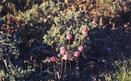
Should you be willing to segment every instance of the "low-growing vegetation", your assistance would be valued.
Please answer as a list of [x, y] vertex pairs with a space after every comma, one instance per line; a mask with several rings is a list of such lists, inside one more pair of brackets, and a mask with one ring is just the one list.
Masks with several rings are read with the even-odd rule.
[[121, 1], [123, 0], [17, 0], [1, 0], [0, 3], [0, 81], [131, 81], [131, 54], [130, 56], [131, 50], [131, 1], [129, 0]]

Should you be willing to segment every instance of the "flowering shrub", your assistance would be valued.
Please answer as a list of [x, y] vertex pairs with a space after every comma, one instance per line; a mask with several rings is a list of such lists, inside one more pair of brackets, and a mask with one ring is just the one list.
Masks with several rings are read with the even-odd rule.
[[69, 10], [65, 13], [62, 11], [59, 12], [58, 15], [53, 18], [53, 23], [51, 27], [47, 32], [48, 33], [44, 34], [43, 39], [44, 43], [48, 44], [54, 52], [57, 52], [57, 57], [55, 58], [59, 59], [55, 62], [57, 65], [54, 65], [59, 69], [57, 78], [60, 79], [64, 78], [65, 75], [64, 75], [67, 71], [67, 64], [68, 62], [73, 61], [75, 62], [76, 60], [76, 68], [78, 68], [78, 57], [81, 56], [86, 56], [86, 51], [88, 50], [90, 41], [89, 40], [88, 34], [90, 19], [86, 18], [84, 18], [83, 13], [83, 11], [74, 12], [74, 11]]
[[[48, 33], [44, 35], [43, 40], [44, 38], [44, 43], [46, 43], [52, 47], [52, 49], [54, 49], [59, 53], [58, 56], [64, 55], [66, 54], [70, 55], [69, 56], [70, 61], [72, 59], [76, 56], [76, 57], [80, 55], [83, 52], [81, 51], [85, 51], [88, 50], [88, 46], [89, 40], [88, 34], [89, 26], [88, 28], [89, 19], [83, 19], [82, 16], [82, 11], [77, 12], [73, 13], [75, 12], [69, 10], [66, 15], [61, 12], [58, 17], [57, 15], [54, 19], [54, 23], [49, 31], [46, 32]], [[78, 54], [74, 54], [74, 55], [72, 54], [76, 51], [80, 51], [80, 53]], [[85, 50], [82, 49], [86, 48], [85, 49]]]
[[[22, 78], [25, 78], [30, 76], [34, 76], [37, 72], [36, 70], [40, 68], [39, 67], [38, 63], [33, 62], [29, 62], [32, 60], [27, 59], [25, 62], [25, 59], [20, 57], [24, 57], [26, 53], [30, 48], [33, 48], [32, 41], [38, 41], [41, 39], [41, 35], [44, 35], [44, 43], [45, 43], [51, 46], [53, 50], [55, 50], [58, 54], [59, 52], [58, 57], [52, 56], [50, 59], [53, 63], [54, 64], [59, 61], [61, 60], [65, 61], [73, 59], [75, 57], [74, 54], [75, 51], [81, 51], [80, 53], [81, 55], [84, 48], [84, 51], [88, 50], [86, 49], [86, 45], [88, 42], [88, 35], [84, 35], [83, 36], [82, 31], [85, 27], [88, 31], [89, 28], [88, 27], [89, 20], [88, 22], [86, 18], [85, 20], [83, 16], [82, 17], [83, 12], [81, 11], [74, 13], [73, 11], [69, 10], [68, 13], [64, 14], [63, 15], [64, 12], [60, 10], [60, 5], [50, 1], [46, 1], [48, 2], [44, 2], [39, 5], [34, 5], [33, 8], [23, 13], [24, 12], [19, 12], [19, 13], [16, 18], [14, 17], [13, 16], [11, 20], [10, 18], [12, 17], [3, 17], [4, 22], [6, 22], [7, 26], [14, 22], [15, 22], [13, 27], [13, 29], [11, 29], [11, 32], [5, 31], [9, 33], [9, 37], [4, 33], [3, 32], [1, 37], [6, 36], [0, 40], [7, 40], [6, 45], [1, 44], [3, 53], [1, 52], [3, 54], [7, 55], [7, 56], [11, 55], [11, 60], [9, 64], [7, 66], [9, 70], [11, 70], [12, 75], [8, 74], [10, 73], [4, 73], [9, 76], [5, 77], [9, 80], [18, 80]], [[20, 51], [18, 45], [27, 45], [23, 48], [20, 48]], [[25, 64], [26, 61], [30, 63]], [[83, 48], [82, 47], [78, 48], [79, 46], [83, 46]], [[59, 65], [58, 63], [58, 66], [54, 66], [58, 68]], [[23, 63], [26, 66], [22, 66]], [[62, 70], [60, 70], [60, 76]], [[17, 27], [17, 30], [15, 30], [16, 28], [14, 27]], [[57, 59], [60, 57], [62, 59]], [[12, 79], [11, 79], [8, 77], [12, 77]], [[43, 72], [43, 69], [40, 70]], [[4, 27], [3, 27], [1, 28], [6, 28]], [[8, 29], [9, 28], [5, 29], [8, 30]], [[16, 26], [18, 25], [19, 27]], [[31, 38], [32, 36], [32, 40]]]

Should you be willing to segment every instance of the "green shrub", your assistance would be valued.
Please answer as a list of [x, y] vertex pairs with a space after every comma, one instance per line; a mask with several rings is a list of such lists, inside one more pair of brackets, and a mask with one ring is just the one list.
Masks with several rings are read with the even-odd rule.
[[23, 12], [32, 8], [32, 5], [37, 4], [39, 5], [40, 4], [44, 1], [40, 0], [1, 0], [0, 2], [0, 6], [2, 6], [2, 10], [0, 15], [2, 16], [6, 16], [7, 14], [11, 14], [15, 16], [16, 16], [18, 11], [22, 11]]
[[20, 51], [18, 45], [20, 41], [16, 38], [15, 34], [10, 34], [9, 36], [9, 34], [2, 31], [0, 31], [0, 40], [1, 44], [0, 49], [0, 55], [1, 53], [0, 58], [0, 63], [1, 61], [0, 65], [1, 69], [0, 76], [1, 79], [2, 77], [6, 79], [4, 80], [9, 80], [14, 81], [18, 79], [27, 77], [28, 76], [35, 71], [35, 70], [34, 66], [32, 66], [28, 65], [23, 68], [24, 67], [19, 67], [23, 64], [21, 63], [25, 60], [22, 58], [20, 58]]
[[109, 73], [107, 73], [103, 74], [105, 78], [106, 81], [131, 81], [131, 63], [130, 58], [129, 60], [125, 60], [122, 62], [118, 62], [114, 63], [114, 71], [112, 71]]

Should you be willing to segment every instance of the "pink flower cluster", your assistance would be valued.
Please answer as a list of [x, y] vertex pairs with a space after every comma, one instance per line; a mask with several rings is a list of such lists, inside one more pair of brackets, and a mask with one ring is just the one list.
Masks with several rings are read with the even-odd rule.
[[79, 50], [78, 52], [77, 50], [75, 53], [74, 51], [74, 56], [78, 57], [80, 54]]
[[70, 55], [66, 54], [66, 48], [62, 46], [61, 48], [60, 46], [60, 54], [63, 56], [62, 59], [67, 60], [68, 60], [69, 56]]
[[66, 37], [67, 40], [71, 40], [72, 39], [72, 35], [70, 34], [69, 33]]
[[87, 35], [88, 33], [88, 31], [85, 27], [82, 31], [83, 36], [84, 35]]
[[64, 60], [68, 60], [69, 56], [68, 54], [65, 54], [63, 57]]
[[[80, 56], [80, 51], [81, 53], [84, 49], [84, 48], [81, 44], [78, 48], [79, 51], [75, 51], [74, 54], [75, 58], [76, 57]], [[87, 35], [88, 33], [88, 31], [85, 27], [82, 31], [83, 36], [84, 35]]]
[[53, 56], [49, 59], [53, 62], [56, 61], [56, 57], [54, 56]]
[[78, 48], [79, 51], [75, 51], [74, 54], [75, 58], [76, 57], [80, 56], [80, 52], [82, 52], [84, 48], [81, 44]]
[[[68, 60], [69, 56], [70, 55], [66, 53], [66, 49], [63, 45], [61, 48], [60, 46], [60, 54], [62, 55], [62, 59], [67, 60]], [[78, 47], [78, 51], [76, 51], [72, 54], [76, 57], [80, 56], [80, 54], [84, 49], [85, 48], [81, 45], [79, 46]], [[87, 35], [88, 33], [88, 31], [85, 27], [82, 31], [83, 36], [84, 35]], [[70, 34], [69, 33], [66, 37], [67, 40], [71, 40], [72, 39], [72, 35]], [[53, 56], [49, 59], [54, 62], [55, 60], [56, 62], [56, 57], [54, 56]]]
[[60, 47], [60, 54], [63, 55], [66, 53], [66, 48], [64, 47]]
[[78, 47], [78, 49], [79, 51], [83, 51], [84, 47], [82, 45]]

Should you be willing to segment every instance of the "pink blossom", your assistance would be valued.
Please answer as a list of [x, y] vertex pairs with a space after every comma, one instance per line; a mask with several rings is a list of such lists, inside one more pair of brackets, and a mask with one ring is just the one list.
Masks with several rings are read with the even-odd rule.
[[78, 49], [79, 51], [83, 51], [84, 47], [82, 45], [78, 47]]
[[88, 30], [86, 28], [82, 30], [82, 34], [85, 35], [89, 34], [88, 33]]
[[72, 39], [72, 35], [70, 34], [69, 33], [66, 37], [67, 40], [71, 40]]
[[61, 48], [60, 46], [60, 52], [62, 50], [66, 50], [66, 48], [62, 46]]
[[56, 57], [54, 56], [53, 56], [49, 59], [53, 62], [56, 61]]
[[75, 53], [74, 51], [74, 56], [78, 57], [80, 54], [79, 50], [78, 52], [77, 50]]
[[64, 60], [68, 60], [69, 56], [68, 54], [65, 54], [63, 57]]
[[60, 54], [63, 55], [66, 53], [66, 50], [60, 50]]

